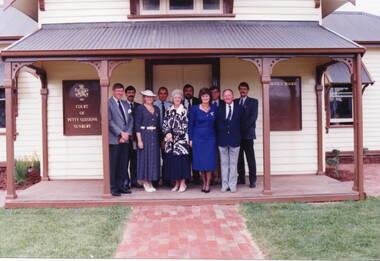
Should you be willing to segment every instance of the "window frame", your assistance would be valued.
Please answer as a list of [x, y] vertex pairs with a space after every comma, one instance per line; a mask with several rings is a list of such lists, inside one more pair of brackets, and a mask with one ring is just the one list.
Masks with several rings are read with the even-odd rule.
[[220, 0], [220, 8], [217, 10], [203, 9], [203, 0], [194, 0], [194, 10], [169, 10], [169, 0], [160, 0], [160, 10], [142, 10], [142, 0], [130, 0], [130, 15], [128, 15], [128, 19], [163, 18], [170, 18], [193, 17], [234, 17], [233, 10], [233, 4], [234, 0]]
[[[326, 127], [327, 133], [329, 128], [353, 128], [354, 118], [354, 111], [353, 105], [352, 106], [352, 118], [348, 119], [342, 119], [341, 121], [337, 120], [332, 121], [331, 114], [330, 104], [331, 90], [333, 88], [345, 88], [349, 87], [351, 90], [351, 96], [352, 104], [353, 104], [353, 97], [352, 88], [352, 84], [331, 84], [333, 85], [328, 85], [324, 87], [325, 95], [325, 101], [326, 123]], [[331, 124], [334, 123], [340, 123], [338, 122], [345, 123], [343, 122], [347, 122], [350, 124]]]
[[140, 14], [145, 15], [153, 15], [157, 14], [166, 15], [187, 15], [208, 14], [223, 14], [223, 0], [219, 0], [219, 9], [211, 10], [206, 9], [208, 10], [203, 9], [203, 0], [193, 0], [194, 6], [193, 4], [193, 9], [171, 10], [170, 7], [170, 0], [160, 0], [159, 6], [159, 10], [144, 10], [143, 7], [143, 1], [145, 0], [139, 0], [140, 2]]

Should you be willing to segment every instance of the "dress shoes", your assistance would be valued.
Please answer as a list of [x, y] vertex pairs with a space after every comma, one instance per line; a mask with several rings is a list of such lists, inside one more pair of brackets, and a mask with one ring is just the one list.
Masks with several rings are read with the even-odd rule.
[[120, 191], [118, 192], [125, 194], [131, 194], [132, 192], [130, 189], [122, 188], [118, 190]]
[[256, 184], [255, 183], [251, 183], [249, 186], [249, 188], [255, 188], [256, 186]]
[[133, 188], [143, 188], [143, 186], [137, 183], [132, 183], [131, 186]]
[[110, 195], [115, 196], [121, 196], [121, 193], [119, 192], [114, 192], [116, 191], [110, 193], [112, 194]]
[[178, 192], [182, 193], [186, 191], [187, 187], [188, 186], [181, 186], [178, 191]]

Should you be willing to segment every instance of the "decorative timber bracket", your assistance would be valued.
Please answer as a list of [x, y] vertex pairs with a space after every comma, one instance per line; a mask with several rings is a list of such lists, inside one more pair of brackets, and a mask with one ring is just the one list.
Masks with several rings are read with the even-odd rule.
[[100, 85], [103, 86], [109, 86], [112, 73], [116, 67], [122, 64], [128, 63], [132, 60], [96, 60], [94, 61], [81, 61], [81, 63], [88, 64], [95, 68], [98, 74], [100, 81]]
[[254, 64], [260, 74], [262, 83], [269, 83], [270, 81], [270, 76], [272, 75], [273, 69], [277, 63], [290, 59], [292, 57], [241, 57], [240, 59], [251, 63]]

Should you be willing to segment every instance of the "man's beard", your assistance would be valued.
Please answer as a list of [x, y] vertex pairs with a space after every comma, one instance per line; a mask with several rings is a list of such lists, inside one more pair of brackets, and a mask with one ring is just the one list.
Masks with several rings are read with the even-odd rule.
[[192, 97], [192, 95], [190, 94], [188, 94], [186, 95], [185, 96], [186, 99], [191, 99]]

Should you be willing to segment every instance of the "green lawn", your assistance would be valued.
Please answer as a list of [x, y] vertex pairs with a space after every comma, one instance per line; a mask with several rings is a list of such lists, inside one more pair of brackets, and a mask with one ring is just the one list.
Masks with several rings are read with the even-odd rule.
[[109, 207], [107, 208], [71, 209], [22, 209], [10, 210], [0, 209], [0, 257], [57, 258], [112, 258], [121, 237], [122, 229], [130, 213], [130, 208], [120, 207]]
[[247, 221], [247, 225], [253, 237], [268, 259], [311, 259], [334, 260], [338, 259], [353, 260], [380, 260], [380, 198], [370, 198], [365, 201], [353, 201], [338, 203], [314, 204], [303, 203], [241, 204], [240, 208]]

